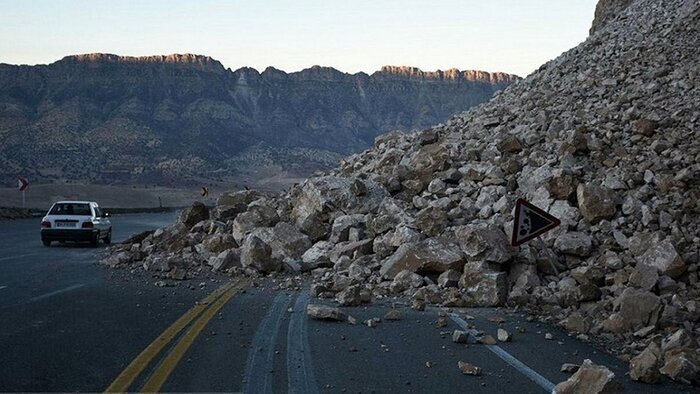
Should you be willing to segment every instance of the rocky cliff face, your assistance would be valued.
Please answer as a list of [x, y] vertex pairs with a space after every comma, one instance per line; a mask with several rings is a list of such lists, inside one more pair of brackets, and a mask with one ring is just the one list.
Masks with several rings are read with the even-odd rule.
[[596, 6], [594, 18], [592, 25], [589, 32], [592, 34], [604, 27], [608, 22], [620, 16], [633, 0], [600, 0]]
[[[607, 349], [630, 360], [630, 378], [649, 384], [665, 377], [684, 384], [700, 385], [700, 274], [700, 51], [700, 2], [679, 0], [635, 0], [580, 45], [542, 66], [538, 71], [479, 106], [430, 129], [408, 134], [390, 133], [377, 137], [373, 148], [345, 159], [338, 168], [307, 180], [288, 193], [268, 197], [248, 191], [223, 196], [210, 215], [195, 215], [202, 207], [187, 209], [179, 222], [145, 238], [143, 242], [120, 246], [105, 262], [111, 265], [136, 263], [165, 277], [182, 277], [210, 267], [236, 275], [256, 275], [273, 271], [310, 272], [313, 296], [335, 298], [342, 306], [354, 306], [387, 296], [410, 297], [416, 310], [428, 303], [449, 307], [501, 306], [524, 307], [544, 321], [557, 323], [583, 341], [597, 340]], [[514, 205], [523, 197], [561, 220], [561, 226], [533, 241], [514, 249], [507, 238], [514, 226]], [[603, 381], [594, 382], [590, 369], [597, 369], [588, 360], [570, 382], [556, 388], [559, 393], [586, 386], [592, 392], [604, 391], [612, 376], [601, 368]]]
[[500, 73], [452, 70], [426, 73], [414, 68], [388, 67], [371, 75], [362, 73], [350, 75], [331, 68], [317, 66], [291, 74], [269, 67], [261, 73], [251, 68], [228, 70], [211, 57], [187, 54], [162, 56], [129, 57], [106, 54], [87, 54], [67, 57], [47, 66], [24, 66], [0, 65], [0, 164], [1, 182], [12, 182], [14, 174], [22, 173], [38, 181], [66, 178], [95, 182], [136, 181], [179, 183], [191, 178], [248, 170], [268, 166], [278, 166], [308, 175], [313, 170], [335, 164], [341, 155], [365, 149], [379, 133], [397, 129], [406, 131], [444, 121], [451, 115], [487, 100], [496, 91], [516, 81], [519, 77]]

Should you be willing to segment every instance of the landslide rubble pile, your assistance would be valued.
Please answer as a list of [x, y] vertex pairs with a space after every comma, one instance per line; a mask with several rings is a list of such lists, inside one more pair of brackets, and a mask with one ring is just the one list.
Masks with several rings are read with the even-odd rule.
[[[256, 275], [277, 272], [310, 272], [312, 296], [334, 298], [341, 305], [352, 306], [399, 294], [411, 298], [417, 310], [427, 303], [445, 306], [519, 306], [565, 328], [583, 340], [605, 340], [615, 351], [631, 360], [631, 378], [648, 383], [658, 382], [662, 375], [683, 383], [700, 384], [700, 356], [697, 339], [700, 315], [700, 278], [698, 272], [700, 240], [700, 67], [700, 4], [696, 1], [639, 0], [614, 3], [614, 13], [600, 11], [606, 19], [584, 43], [565, 53], [479, 107], [453, 117], [449, 122], [412, 134], [390, 133], [378, 137], [373, 148], [344, 160], [336, 170], [310, 178], [287, 193], [270, 197], [251, 190], [224, 194], [211, 211], [198, 202], [184, 212], [176, 224], [115, 247], [104, 263], [115, 266], [138, 264], [165, 277], [184, 278], [206, 268], [237, 275]], [[516, 249], [509, 245], [516, 199], [524, 198], [562, 220], [562, 226]]]

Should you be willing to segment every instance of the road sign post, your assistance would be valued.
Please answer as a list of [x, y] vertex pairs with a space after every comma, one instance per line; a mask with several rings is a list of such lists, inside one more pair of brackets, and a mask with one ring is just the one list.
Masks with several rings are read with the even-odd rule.
[[560, 225], [560, 220], [548, 213], [523, 199], [518, 199], [516, 204], [512, 238], [511, 242], [513, 246], [517, 246], [535, 238], [541, 252], [546, 254], [550, 263], [552, 269], [558, 276], [559, 272], [554, 262], [555, 257], [542, 240], [538, 237], [543, 234]]
[[21, 190], [22, 194], [22, 208], [26, 210], [26, 205], [25, 192], [29, 184], [27, 180], [24, 178], [20, 177], [19, 179], [18, 177], [18, 187], [20, 192]]

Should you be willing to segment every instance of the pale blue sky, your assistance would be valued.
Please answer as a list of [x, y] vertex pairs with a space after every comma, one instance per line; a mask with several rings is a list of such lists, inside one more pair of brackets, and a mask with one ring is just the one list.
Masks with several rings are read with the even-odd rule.
[[288, 71], [296, 71], [316, 64], [334, 67], [344, 72], [374, 71], [385, 65], [409, 65], [431, 70], [452, 68], [510, 72], [525, 76], [547, 61], [586, 39], [597, 0], [447, 0], [443, 1], [343, 0], [256, 1], [178, 0], [75, 1], [63, 0], [0, 0], [0, 63], [23, 64], [47, 64], [70, 54], [98, 52], [137, 56], [158, 54], [189, 53], [209, 55], [231, 68], [250, 66], [260, 70], [270, 65]]

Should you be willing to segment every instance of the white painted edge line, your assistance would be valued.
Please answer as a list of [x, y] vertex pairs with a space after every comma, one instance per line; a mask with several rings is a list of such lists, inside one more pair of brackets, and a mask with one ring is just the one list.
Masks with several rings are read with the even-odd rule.
[[308, 320], [306, 316], [306, 307], [310, 299], [310, 294], [307, 292], [302, 292], [298, 297], [294, 305], [292, 316], [289, 323], [287, 335], [287, 361], [288, 393], [313, 394], [319, 393], [314, 374], [311, 359], [310, 345], [308, 339]]
[[29, 254], [25, 254], [13, 256], [9, 256], [0, 258], [0, 261], [12, 260], [15, 259], [32, 256], [39, 255], [39, 253], [31, 253]]
[[[548, 392], [552, 392], [555, 386], [556, 385], [529, 367], [525, 364], [497, 345], [484, 345], [492, 352], [519, 372]], [[468, 331], [469, 327], [465, 320], [454, 314], [449, 314], [450, 318], [462, 328], [463, 330]]]
[[56, 295], [74, 290], [82, 287], [86, 285], [84, 284], [76, 284], [71, 286], [51, 292], [45, 294], [30, 298], [28, 302], [34, 302], [48, 298]]
[[270, 372], [274, 359], [274, 352], [277, 339], [282, 320], [293, 297], [281, 292], [275, 298], [266, 316], [258, 327], [250, 347], [245, 370], [245, 383], [243, 389], [243, 393], [272, 393], [272, 377]]
[[0, 286], [0, 290], [2, 290], [8, 287], [9, 286]]

